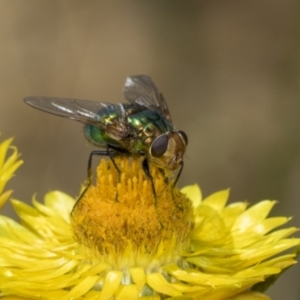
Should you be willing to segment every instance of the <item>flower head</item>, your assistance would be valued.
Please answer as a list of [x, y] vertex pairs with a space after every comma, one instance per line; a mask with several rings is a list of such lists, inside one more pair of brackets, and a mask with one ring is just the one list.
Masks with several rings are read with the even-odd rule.
[[191, 201], [177, 189], [173, 188], [171, 184], [165, 184], [163, 175], [156, 169], [152, 170], [157, 198], [155, 196], [150, 183], [145, 176], [138, 159], [131, 161], [123, 158], [116, 160], [121, 171], [120, 179], [111, 161], [103, 160], [99, 166], [97, 175], [98, 181], [96, 185], [89, 188], [76, 205], [72, 212], [72, 224], [75, 240], [88, 252], [92, 251], [93, 255], [104, 261], [108, 261], [115, 267], [120, 269], [137, 266], [149, 269], [156, 269], [163, 265], [174, 261], [180, 251], [188, 251], [187, 241], [193, 226], [193, 211]]
[[[201, 191], [197, 185], [186, 187], [180, 191], [167, 181], [159, 170], [154, 167], [150, 170], [154, 179], [155, 194], [137, 159], [130, 160], [125, 157], [116, 160], [121, 172], [120, 177], [110, 161], [102, 160], [98, 168], [96, 184], [88, 188], [78, 201], [59, 191], [49, 192], [45, 197], [43, 205], [33, 198], [33, 206], [29, 206], [18, 200], [11, 201], [22, 223], [0, 216], [0, 289], [3, 299], [141, 299], [185, 299], [226, 300], [269, 299], [260, 293], [248, 290], [256, 284], [263, 281], [295, 263], [293, 254], [278, 255], [283, 251], [299, 245], [300, 239], [287, 238], [296, 232], [297, 228], [275, 229], [289, 220], [285, 217], [269, 218], [267, 217], [275, 201], [263, 201], [247, 209], [247, 203], [241, 202], [226, 205], [229, 194], [228, 190], [218, 192], [202, 200]], [[4, 170], [4, 178], [9, 177], [9, 172]], [[0, 166], [5, 166], [9, 160]]]

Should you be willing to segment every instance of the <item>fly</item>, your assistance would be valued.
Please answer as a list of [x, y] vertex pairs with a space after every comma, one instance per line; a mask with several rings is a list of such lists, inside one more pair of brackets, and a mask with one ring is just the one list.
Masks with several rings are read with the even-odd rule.
[[127, 76], [123, 90], [123, 94], [128, 103], [119, 103], [115, 104], [86, 100], [81, 100], [69, 98], [34, 97], [27, 97], [23, 100], [31, 106], [37, 109], [59, 116], [80, 122], [84, 124], [84, 134], [87, 140], [94, 145], [101, 148], [105, 148], [105, 150], [95, 150], [91, 152], [88, 162], [88, 170], [87, 187], [91, 184], [92, 176], [91, 167], [93, 155], [100, 155], [109, 156], [120, 175], [120, 171], [114, 160], [114, 157], [121, 154], [136, 157], [143, 157], [142, 167], [146, 175], [150, 180], [155, 198], [156, 200], [156, 194], [153, 179], [150, 173], [149, 167], [149, 163], [157, 166], [162, 173], [166, 170], [179, 170], [173, 184], [176, 185], [183, 167], [183, 157], [185, 153], [188, 142], [187, 135], [182, 131], [176, 129], [172, 123], [171, 116], [165, 100], [163, 96], [158, 90], [150, 77], [145, 75]]

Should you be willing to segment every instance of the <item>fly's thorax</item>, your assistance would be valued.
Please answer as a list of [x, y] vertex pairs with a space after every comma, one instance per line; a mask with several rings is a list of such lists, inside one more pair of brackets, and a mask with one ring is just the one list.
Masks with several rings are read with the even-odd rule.
[[128, 122], [135, 132], [137, 138], [134, 147], [134, 151], [139, 152], [148, 153], [151, 146], [154, 140], [159, 136], [169, 131], [173, 131], [173, 125], [160, 114], [158, 112], [151, 110], [143, 110], [128, 117]]
[[188, 141], [187, 136], [183, 131], [177, 130], [179, 131], [169, 131], [157, 137], [152, 143], [149, 150], [149, 158], [152, 162], [161, 167], [170, 169], [171, 170], [176, 170], [182, 163], [184, 154], [185, 154]]

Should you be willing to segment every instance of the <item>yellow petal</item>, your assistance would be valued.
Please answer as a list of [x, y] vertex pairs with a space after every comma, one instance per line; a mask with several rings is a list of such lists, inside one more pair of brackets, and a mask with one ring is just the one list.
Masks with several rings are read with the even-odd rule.
[[[16, 149], [15, 150], [13, 153], [4, 164], [2, 169], [0, 169], [0, 173], [1, 183], [2, 181], [6, 183], [13, 175], [17, 168], [19, 168], [19, 166], [23, 164], [23, 162], [22, 160], [18, 160], [16, 159], [20, 156], [19, 155]], [[2, 184], [0, 187], [2, 188]]]
[[30, 206], [23, 202], [15, 199], [12, 199], [11, 202], [17, 214], [24, 214], [34, 216], [39, 216], [39, 215], [38, 211], [31, 206]]
[[130, 268], [129, 270], [131, 277], [133, 281], [136, 285], [139, 290], [142, 290], [146, 282], [146, 278], [145, 271], [143, 268]]
[[181, 192], [187, 196], [192, 202], [194, 207], [195, 207], [199, 206], [202, 200], [202, 194], [200, 188], [197, 184], [193, 184], [195, 185], [190, 185], [185, 187], [181, 189]]
[[287, 239], [285, 240], [281, 240], [271, 245], [259, 248], [254, 247], [254, 248], [242, 254], [240, 258], [242, 262], [243, 260], [242, 266], [246, 267], [260, 262], [264, 260], [288, 249], [296, 246], [300, 243], [299, 239]]
[[87, 276], [68, 293], [63, 299], [64, 300], [75, 299], [80, 297], [86, 294], [96, 283], [99, 279], [99, 276]]
[[173, 285], [169, 283], [162, 274], [158, 273], [150, 273], [146, 275], [148, 284], [151, 288], [160, 293], [171, 296], [178, 296], [182, 295], [182, 293], [172, 286]]
[[290, 220], [290, 218], [284, 217], [273, 217], [275, 218], [270, 218], [266, 219], [261, 222], [259, 222], [251, 227], [251, 230], [254, 230], [255, 232], [260, 234], [263, 235], [280, 226], [286, 223]]
[[229, 299], [227, 300], [270, 300], [270, 298], [266, 295], [256, 292], [249, 291], [244, 293], [243, 293]]
[[299, 229], [295, 227], [289, 227], [291, 228], [287, 228], [275, 231], [269, 234], [268, 236], [274, 238], [274, 240], [277, 240], [289, 237], [289, 236], [298, 231], [299, 231]]
[[12, 194], [12, 190], [8, 190], [10, 191], [7, 191], [1, 194], [0, 197], [0, 210], [3, 207], [11, 195]]
[[240, 232], [244, 232], [247, 228], [258, 223], [265, 219], [274, 205], [275, 205], [276, 201], [272, 201], [266, 200], [260, 202], [255, 205], [254, 205], [247, 210], [238, 217], [233, 227], [233, 229], [239, 230]]
[[19, 168], [19, 166], [23, 164], [23, 161], [19, 160], [13, 164], [9, 169], [4, 172], [1, 172], [0, 177], [0, 193], [2, 192], [4, 187], [8, 181], [13, 175], [17, 168]]
[[2, 168], [6, 155], [8, 149], [13, 140], [13, 138], [10, 138], [6, 140], [1, 143], [0, 144], [0, 168]]
[[13, 172], [18, 168], [19, 164], [23, 163], [23, 161], [18, 160], [18, 159], [20, 155], [18, 152], [17, 148], [13, 146], [11, 146], [10, 149], [14, 151], [10, 154], [10, 155], [5, 161], [1, 169], [2, 169], [3, 172], [8, 172], [10, 169], [12, 173]]
[[194, 230], [192, 234], [192, 240], [200, 241], [204, 243], [223, 244], [225, 238], [229, 237], [227, 228], [226, 228], [223, 220], [218, 212], [212, 208], [206, 205], [200, 205], [195, 209], [196, 225]]
[[69, 221], [70, 217], [69, 217], [73, 207], [75, 203], [75, 199], [71, 197], [65, 193], [58, 191], [52, 191], [48, 193], [47, 193], [45, 197], [45, 205], [55, 211], [59, 212], [60, 215], [67, 221]]
[[22, 241], [26, 244], [33, 243], [37, 238], [34, 234], [24, 227], [18, 223], [11, 219], [7, 218], [3, 216], [0, 216], [0, 237], [6, 238], [10, 238], [11, 242], [16, 241]]
[[227, 228], [231, 228], [234, 223], [239, 215], [245, 211], [247, 207], [247, 203], [245, 202], [236, 202], [238, 203], [234, 203], [230, 204], [224, 208], [221, 214]]
[[136, 285], [132, 284], [130, 285], [128, 285], [120, 286], [117, 292], [116, 291], [115, 299], [118, 300], [133, 300], [140, 299], [139, 296], [139, 291]]
[[225, 190], [223, 190], [212, 194], [203, 200], [202, 204], [210, 206], [210, 207], [219, 212], [221, 212], [225, 206], [229, 196], [229, 189]]
[[106, 276], [104, 281], [103, 288], [100, 294], [99, 299], [100, 300], [109, 300], [114, 294], [117, 290], [120, 284], [123, 274], [122, 272], [118, 271], [110, 271]]

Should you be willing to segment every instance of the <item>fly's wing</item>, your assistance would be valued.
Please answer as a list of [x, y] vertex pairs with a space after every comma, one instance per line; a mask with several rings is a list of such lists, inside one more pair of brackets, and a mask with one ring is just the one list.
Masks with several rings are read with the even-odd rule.
[[[83, 123], [92, 125], [104, 130], [109, 135], [113, 136], [116, 141], [130, 135], [132, 131], [126, 121], [126, 113], [122, 103], [112, 104], [88, 100], [83, 100], [68, 98], [34, 97], [24, 97], [24, 101], [29, 105], [35, 108], [48, 113], [63, 117]], [[110, 117], [110, 115], [113, 115], [114, 121]]]
[[140, 105], [145, 107], [149, 109], [157, 111], [169, 121], [171, 122], [171, 116], [165, 100], [162, 94], [158, 90], [154, 83], [150, 77], [145, 75], [139, 75], [135, 76], [130, 76], [126, 78], [125, 84], [123, 90], [124, 97], [131, 103]]
[[86, 100], [77, 100], [69, 98], [62, 98], [40, 97], [33, 96], [24, 98], [25, 103], [35, 108], [48, 113], [67, 118], [84, 123], [95, 125], [97, 122], [99, 117], [98, 112], [106, 106], [106, 104], [98, 102]]

